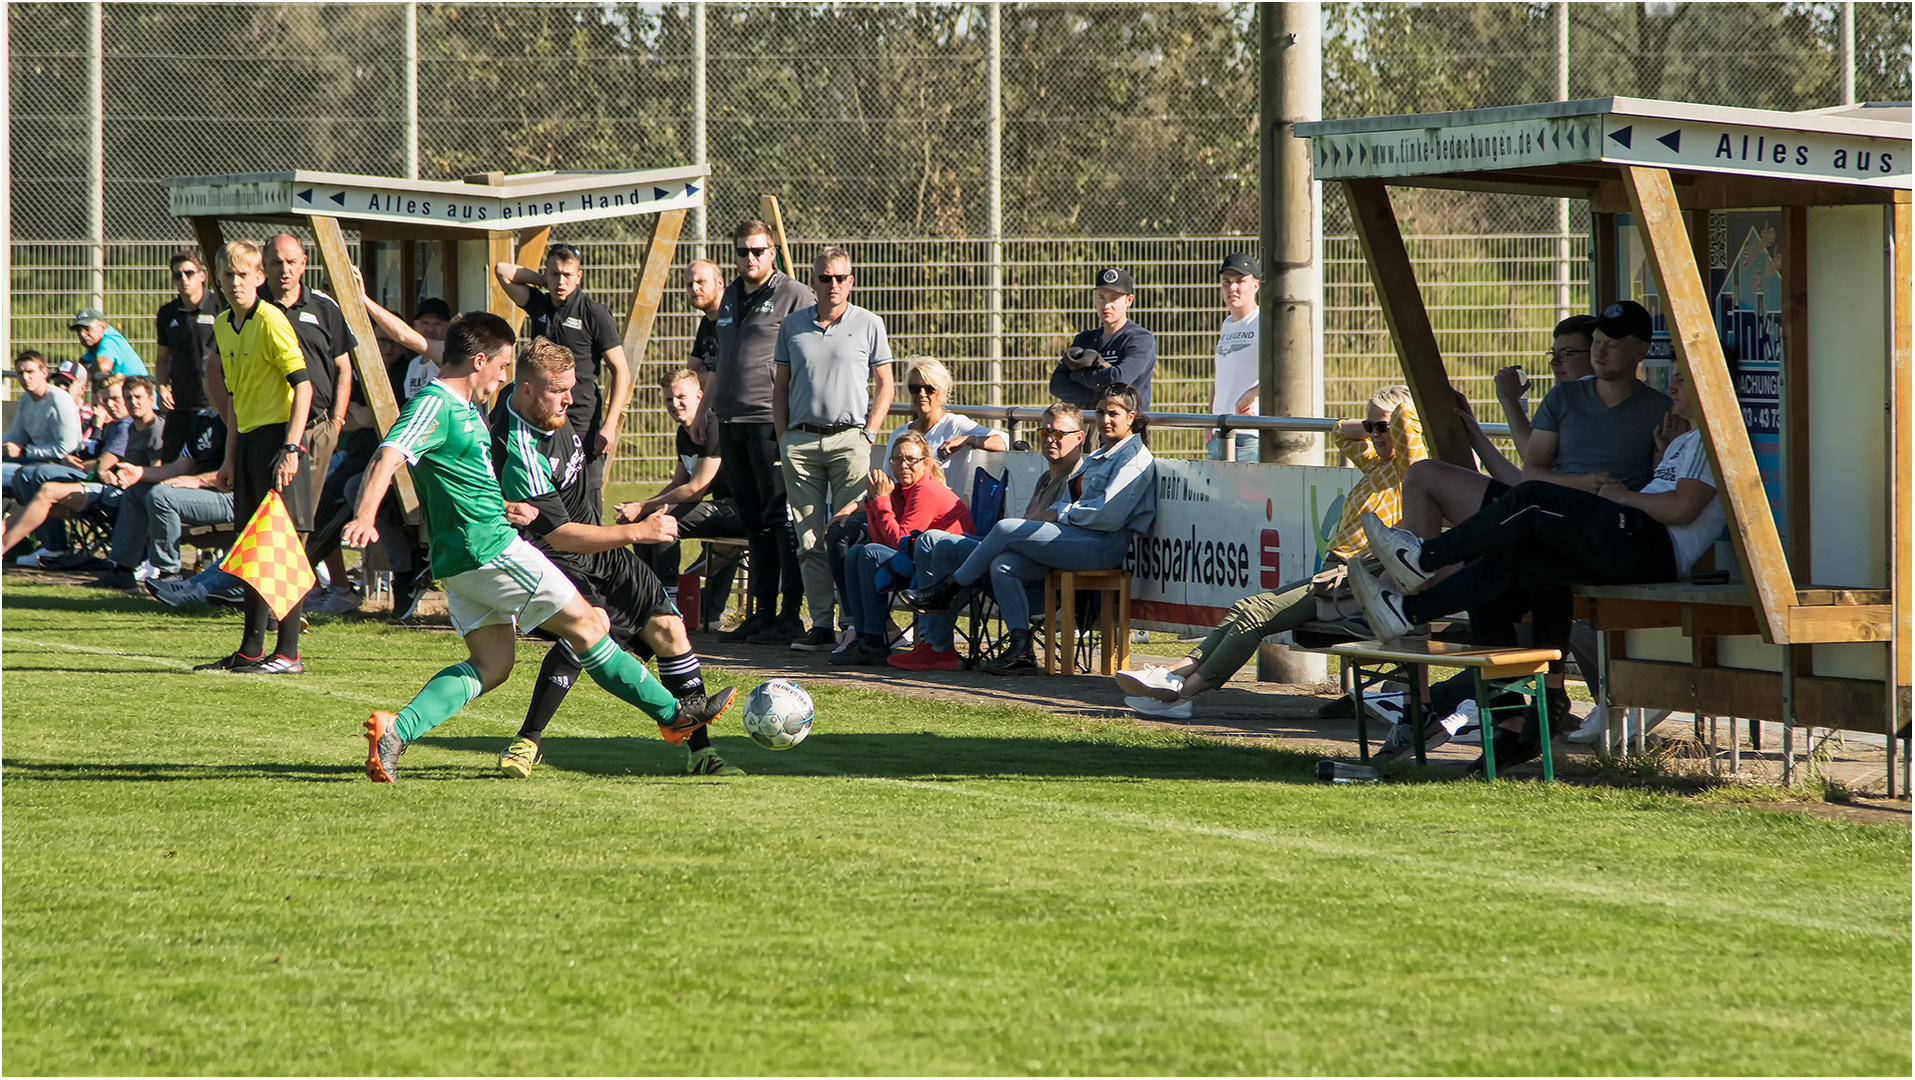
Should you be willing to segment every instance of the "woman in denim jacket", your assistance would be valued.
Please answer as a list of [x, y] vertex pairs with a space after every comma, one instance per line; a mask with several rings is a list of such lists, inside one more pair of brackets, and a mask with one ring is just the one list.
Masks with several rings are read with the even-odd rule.
[[1133, 533], [1147, 533], [1155, 516], [1156, 474], [1154, 458], [1146, 444], [1147, 426], [1136, 391], [1124, 383], [1105, 387], [1094, 410], [1102, 445], [1085, 456], [1081, 472], [1071, 481], [1070, 496], [1027, 518], [1001, 520], [949, 579], [902, 595], [906, 605], [917, 611], [948, 611], [967, 589], [988, 577], [1008, 632], [1003, 650], [982, 669], [998, 675], [1036, 674], [1042, 670], [1033, 654], [1026, 581], [1041, 581], [1051, 569], [1086, 570], [1122, 568]]

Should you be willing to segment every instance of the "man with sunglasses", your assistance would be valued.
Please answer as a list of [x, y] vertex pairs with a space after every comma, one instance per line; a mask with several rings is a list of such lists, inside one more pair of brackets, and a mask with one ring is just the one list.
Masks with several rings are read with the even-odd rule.
[[[782, 322], [774, 350], [773, 420], [778, 436], [789, 500], [796, 519], [800, 569], [813, 626], [808, 633], [781, 621], [751, 641], [768, 645], [782, 639], [801, 651], [830, 651], [836, 643], [834, 577], [825, 537], [827, 519], [852, 513], [866, 494], [870, 449], [876, 443], [893, 398], [892, 355], [884, 322], [879, 316], [848, 301], [855, 281], [847, 251], [827, 246], [812, 263], [816, 304], [791, 314]], [[783, 635], [793, 628], [802, 634]]]
[[[751, 609], [744, 623], [720, 637], [737, 643], [774, 630], [774, 640], [789, 641], [803, 633], [798, 614], [804, 593], [795, 537], [788, 511], [784, 475], [779, 465], [779, 432], [773, 423], [774, 356], [781, 326], [788, 316], [815, 303], [813, 292], [777, 269], [777, 254], [764, 221], [750, 220], [740, 224], [733, 232], [738, 276], [725, 287], [715, 321], [717, 348], [709, 405], [718, 415], [721, 469], [737, 505], [749, 544]], [[782, 595], [783, 617], [778, 614]]]
[[1130, 273], [1115, 267], [1097, 270], [1093, 281], [1094, 309], [1100, 324], [1075, 336], [1051, 377], [1049, 388], [1054, 398], [1088, 408], [1093, 407], [1108, 385], [1127, 384], [1137, 391], [1143, 411], [1149, 411], [1150, 385], [1157, 357], [1154, 334], [1127, 318], [1135, 299], [1135, 287]]
[[219, 308], [216, 291], [209, 289], [203, 264], [192, 252], [180, 251], [171, 257], [169, 266], [176, 297], [160, 307], [156, 316], [157, 351], [155, 380], [166, 420], [161, 458], [169, 463], [179, 457], [196, 416], [209, 405], [203, 380], [207, 359], [217, 355], [214, 327]]
[[495, 264], [495, 274], [514, 303], [527, 313], [526, 336], [542, 337], [568, 347], [575, 357], [577, 378], [567, 418], [574, 431], [582, 433], [586, 457], [584, 482], [590, 505], [601, 506], [606, 461], [615, 451], [623, 413], [633, 385], [620, 331], [609, 308], [583, 293], [583, 255], [569, 244], [555, 244], [547, 250], [541, 272], [509, 262]]

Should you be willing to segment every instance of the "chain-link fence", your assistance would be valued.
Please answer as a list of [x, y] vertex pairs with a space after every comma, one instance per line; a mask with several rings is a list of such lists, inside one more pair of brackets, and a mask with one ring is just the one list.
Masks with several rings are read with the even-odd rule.
[[[1136, 318], [1159, 335], [1158, 407], [1203, 408], [1219, 311], [1214, 272], [1223, 253], [1257, 247], [1255, 4], [430, 4], [408, 5], [9, 4], [13, 231], [12, 336], [16, 346], [73, 351], [64, 320], [96, 291], [135, 345], [152, 352], [146, 321], [165, 296], [165, 256], [191, 237], [166, 211], [162, 177], [303, 168], [402, 176], [411, 150], [423, 179], [454, 179], [473, 172], [712, 165], [708, 210], [694, 218], [683, 260], [777, 193], [800, 261], [825, 241], [848, 245], [858, 260], [859, 302], [885, 316], [901, 351], [952, 361], [965, 400], [1036, 404], [1063, 336], [1090, 324], [1085, 278], [1100, 262], [1128, 266], [1141, 286]], [[1910, 16], [1908, 4], [1358, 4], [1325, 4], [1323, 115], [1337, 117], [1507, 105], [1558, 98], [1559, 18], [1567, 17], [1568, 96], [1624, 95], [1792, 110], [1864, 101], [1909, 98]], [[1418, 190], [1399, 192], [1399, 208], [1446, 353], [1479, 400], [1496, 365], [1539, 355], [1561, 308], [1586, 305], [1585, 213], [1563, 221], [1553, 200]], [[1396, 373], [1337, 189], [1325, 194], [1327, 408], [1346, 412]], [[629, 224], [557, 231], [587, 248], [598, 293], [611, 300], [627, 289], [639, 250]], [[651, 478], [669, 465], [656, 394], [642, 377], [636, 431], [614, 476]], [[683, 359], [693, 320], [674, 298], [657, 326], [646, 374]], [[1001, 240], [1003, 337], [997, 370], [987, 347], [993, 221]], [[1170, 452], [1198, 452], [1198, 432], [1166, 435]], [[101, 109], [90, 107], [97, 11]], [[994, 204], [989, 145], [1001, 144]], [[96, 191], [103, 202], [103, 231], [92, 232]]]

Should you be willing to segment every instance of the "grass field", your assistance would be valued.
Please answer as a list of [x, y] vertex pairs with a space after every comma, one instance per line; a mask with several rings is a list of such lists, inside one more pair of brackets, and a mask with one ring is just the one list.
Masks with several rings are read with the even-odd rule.
[[497, 778], [491, 764], [520, 719], [539, 648], [525, 646], [518, 678], [409, 750], [395, 787], [365, 782], [359, 722], [371, 707], [393, 707], [460, 650], [451, 634], [331, 621], [305, 638], [311, 674], [295, 679], [190, 674], [186, 666], [232, 647], [236, 615], [171, 615], [144, 601], [9, 581], [4, 596], [4, 1038], [8, 1073], [1660, 1073], [1905, 1074], [1910, 1070], [1909, 831], [1614, 790], [1466, 782], [1317, 786], [1305, 756], [1009, 708], [966, 707], [819, 686], [814, 737], [786, 755], [755, 749], [727, 716], [717, 744], [752, 775], [718, 782], [685, 777], [682, 756], [595, 687], [581, 688], [555, 722], [544, 765], [522, 784]]

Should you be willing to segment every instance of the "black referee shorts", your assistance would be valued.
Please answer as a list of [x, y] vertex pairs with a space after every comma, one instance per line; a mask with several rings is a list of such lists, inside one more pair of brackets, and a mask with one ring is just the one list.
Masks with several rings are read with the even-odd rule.
[[[251, 518], [269, 491], [273, 489], [274, 469], [286, 440], [286, 424], [267, 425], [238, 435], [236, 441], [234, 483], [234, 521], [242, 528]], [[314, 517], [313, 486], [310, 480], [311, 461], [308, 455], [303, 453], [298, 456], [299, 470], [280, 494], [296, 530], [303, 533], [312, 531]]]

